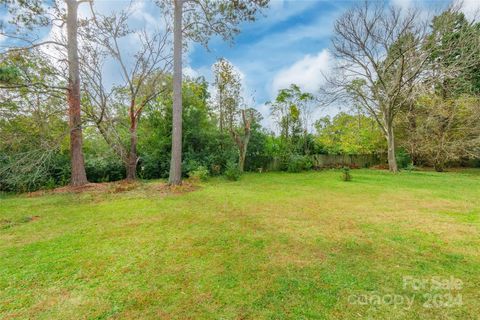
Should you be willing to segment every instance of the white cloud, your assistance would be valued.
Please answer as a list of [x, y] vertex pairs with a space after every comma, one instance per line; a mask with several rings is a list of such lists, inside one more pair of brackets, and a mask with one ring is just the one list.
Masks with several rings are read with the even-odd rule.
[[323, 74], [328, 73], [332, 59], [327, 49], [324, 49], [315, 55], [307, 55], [302, 58], [289, 67], [281, 70], [276, 74], [272, 81], [271, 90], [272, 97], [276, 94], [279, 89], [286, 88], [293, 83], [298, 85], [305, 91], [313, 93], [317, 91], [324, 80]]
[[200, 76], [199, 72], [191, 67], [192, 66], [187, 66], [183, 68], [183, 75], [188, 76], [186, 77], [196, 78]]
[[407, 10], [411, 8], [413, 0], [391, 0], [391, 4], [394, 6], [398, 7], [404, 10]]
[[316, 1], [294, 0], [272, 0], [269, 4], [269, 8], [265, 11], [265, 15], [260, 18], [256, 24], [256, 28], [262, 29], [267, 28], [273, 25], [287, 20], [291, 17], [295, 16], [316, 5]]
[[270, 115], [270, 108], [267, 104], [263, 103], [256, 106], [255, 105], [255, 109], [261, 113], [263, 117], [263, 120], [261, 121], [261, 125], [266, 128], [272, 130], [274, 129], [274, 125], [273, 125], [271, 116]]
[[462, 10], [467, 17], [467, 18], [472, 19], [476, 18], [478, 21], [478, 19], [480, 15], [480, 0], [464, 0], [462, 1], [456, 1], [463, 4], [462, 6]]
[[160, 21], [164, 21], [162, 20], [164, 19], [156, 18], [149, 12], [151, 12], [150, 8], [147, 7], [145, 2], [141, 1], [137, 2], [134, 2], [131, 8], [133, 17], [139, 21], [144, 21], [147, 28], [150, 28], [158, 26]]

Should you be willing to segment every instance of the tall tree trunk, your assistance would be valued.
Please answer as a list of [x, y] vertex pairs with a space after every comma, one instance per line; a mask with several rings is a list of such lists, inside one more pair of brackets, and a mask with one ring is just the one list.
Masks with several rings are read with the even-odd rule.
[[71, 184], [74, 186], [80, 186], [88, 183], [85, 169], [83, 152], [82, 147], [83, 143], [82, 138], [81, 115], [80, 96], [80, 87], [79, 64], [78, 52], [77, 29], [77, 12], [78, 4], [76, 0], [66, 0], [67, 6], [67, 40], [69, 75], [67, 96], [69, 111], [70, 144], [71, 166]]
[[220, 88], [219, 97], [219, 128], [221, 133], [223, 133], [224, 124], [224, 120], [223, 103], [223, 90], [224, 89]]
[[128, 161], [126, 169], [127, 175], [127, 180], [135, 180], [136, 178], [136, 170], [138, 158], [137, 153], [137, 126], [136, 121], [132, 123], [130, 129], [130, 149], [128, 157]]
[[398, 172], [398, 169], [395, 154], [395, 139], [393, 130], [393, 126], [391, 122], [387, 121], [387, 134], [386, 139], [387, 137], [388, 153], [388, 159], [389, 171], [394, 172]]
[[252, 119], [247, 119], [246, 110], [241, 110], [242, 119], [244, 127], [244, 133], [243, 137], [235, 133], [231, 125], [231, 133], [235, 142], [236, 142], [239, 152], [239, 169], [242, 173], [244, 171], [244, 167], [246, 156], [249, 141], [251, 134], [251, 125]]
[[239, 147], [239, 168], [240, 172], [244, 172], [244, 168], [246, 156], [247, 148], [248, 141], [246, 141], [240, 146]]
[[177, 185], [181, 184], [181, 173], [182, 151], [182, 12], [183, 0], [174, 0], [174, 63], [173, 86], [173, 110], [172, 133], [172, 145], [170, 169], [169, 182], [172, 185]]
[[138, 142], [137, 134], [137, 130], [138, 116], [135, 112], [135, 98], [130, 101], [129, 115], [130, 117], [130, 127], [129, 131], [130, 135], [130, 149], [128, 153], [126, 164], [126, 171], [127, 175], [126, 180], [136, 180], [136, 169], [138, 157], [137, 154], [137, 140]]

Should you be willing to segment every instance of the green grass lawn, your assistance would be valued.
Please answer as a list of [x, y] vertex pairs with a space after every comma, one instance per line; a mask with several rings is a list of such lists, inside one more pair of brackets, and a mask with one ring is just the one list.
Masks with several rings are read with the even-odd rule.
[[[229, 182], [221, 178], [212, 179], [193, 192], [166, 195], [157, 190], [160, 182], [145, 183], [135, 189], [119, 193], [107, 192], [87, 192], [80, 194], [53, 194], [35, 197], [21, 196], [3, 196], [0, 201], [0, 319], [365, 319], [480, 319], [480, 171], [473, 170], [447, 173], [421, 172], [403, 172], [396, 175], [374, 170], [354, 170], [352, 182], [341, 182], [339, 170], [293, 174], [283, 173], [245, 174], [239, 182]], [[430, 285], [416, 290], [412, 285], [404, 286], [404, 276], [423, 281], [454, 278], [462, 281], [461, 287], [433, 291]], [[463, 301], [449, 307], [442, 304], [448, 295]], [[412, 300], [411, 305], [389, 302], [394, 296]], [[382, 297], [381, 304], [360, 297]]]

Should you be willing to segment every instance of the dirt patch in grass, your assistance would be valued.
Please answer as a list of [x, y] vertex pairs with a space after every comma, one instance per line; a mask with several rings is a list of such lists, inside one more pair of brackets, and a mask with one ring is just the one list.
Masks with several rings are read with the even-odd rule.
[[136, 189], [137, 188], [141, 185], [141, 183], [137, 181], [127, 180], [120, 180], [122, 181], [114, 182], [108, 185], [109, 189], [108, 191], [111, 193], [120, 193], [125, 192]]
[[4, 219], [0, 219], [0, 229], [6, 229], [22, 224], [36, 221], [40, 219], [40, 216], [36, 215], [32, 216], [27, 216], [17, 220]]
[[57, 188], [50, 190], [42, 190], [31, 192], [26, 195], [28, 197], [37, 197], [49, 194], [56, 194], [79, 193], [119, 193], [128, 191], [132, 190], [136, 188], [141, 184], [137, 181], [122, 180], [120, 181], [100, 183], [90, 183], [80, 186], [73, 186], [69, 185]]
[[156, 185], [154, 189], [159, 192], [163, 194], [182, 194], [194, 191], [200, 188], [199, 187], [199, 186], [193, 182], [189, 181], [184, 181], [181, 185], [175, 186], [177, 185], [171, 185], [164, 183], [165, 184]]
[[371, 166], [370, 169], [379, 170], [388, 170], [389, 168], [388, 164], [379, 164], [377, 165]]
[[108, 186], [108, 184], [104, 183], [88, 183], [88, 184], [81, 186], [66, 186], [58, 188], [52, 190], [52, 193], [60, 193], [58, 194], [67, 193], [79, 193], [97, 191], [104, 191]]
[[104, 194], [113, 194], [122, 193], [139, 190], [147, 191], [163, 195], [175, 194], [176, 195], [187, 193], [199, 189], [198, 183], [194, 181], [186, 180], [179, 186], [172, 186], [162, 182], [160, 183], [143, 183], [142, 181], [120, 180], [120, 181], [100, 183], [91, 183], [81, 186], [72, 186], [68, 185], [50, 190], [41, 190], [25, 194], [25, 196], [31, 198], [54, 194], [70, 194], [68, 193], [78, 194], [83, 193], [99, 195]]
[[37, 197], [49, 194], [56, 194], [75, 193], [79, 193], [97, 191], [105, 191], [108, 187], [108, 183], [89, 183], [82, 186], [72, 186], [68, 185], [50, 190], [39, 190], [34, 192], [30, 192], [25, 195], [28, 197]]

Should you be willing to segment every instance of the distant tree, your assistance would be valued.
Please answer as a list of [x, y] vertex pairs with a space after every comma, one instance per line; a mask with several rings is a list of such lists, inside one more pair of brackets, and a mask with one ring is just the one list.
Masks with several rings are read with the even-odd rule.
[[231, 62], [224, 58], [220, 58], [212, 67], [214, 77], [214, 81], [213, 85], [215, 89], [215, 94], [213, 103], [214, 107], [218, 114], [219, 131], [223, 132], [226, 125], [229, 121], [228, 117], [233, 117], [238, 108], [238, 105], [242, 103], [241, 89], [241, 80], [240, 75]]
[[371, 2], [367, 1], [351, 8], [336, 21], [332, 43], [334, 56], [339, 62], [334, 73], [335, 77], [330, 79], [329, 83], [337, 90], [335, 94], [359, 106], [375, 119], [385, 137], [388, 147], [388, 161], [390, 171], [394, 172], [398, 171], [395, 155], [395, 148], [394, 121], [401, 108], [415, 100], [415, 93], [416, 84], [422, 80], [420, 76], [424, 70], [428, 57], [427, 53], [421, 49], [426, 32], [426, 26], [422, 21], [419, 10], [404, 12], [399, 8], [380, 2]]
[[[289, 88], [281, 89], [273, 102], [269, 102], [271, 115], [280, 131], [280, 136], [289, 143], [302, 137], [305, 143], [308, 134], [309, 124], [311, 120], [311, 104], [314, 100], [314, 96], [310, 93], [302, 91], [298, 85], [292, 84]], [[304, 153], [309, 153], [308, 146], [304, 145]]]
[[408, 134], [414, 136], [417, 142], [417, 148], [416, 153], [423, 163], [434, 166], [435, 170], [441, 172], [449, 162], [456, 161], [465, 158], [475, 159], [480, 157], [480, 97], [465, 96], [454, 99], [453, 98], [447, 99], [441, 96], [432, 96], [428, 95], [419, 99], [416, 112], [416, 122], [415, 131]]
[[384, 139], [381, 131], [378, 127], [374, 119], [360, 113], [356, 115], [341, 112], [332, 118], [328, 116], [321, 118], [316, 121], [315, 125], [317, 132], [316, 140], [323, 150], [331, 154], [367, 154], [378, 153], [385, 147]]
[[252, 124], [255, 120], [255, 109], [251, 108], [246, 108], [244, 100], [242, 96], [242, 88], [240, 75], [231, 62], [221, 57], [212, 67], [215, 79], [214, 86], [216, 90], [215, 104], [219, 119], [219, 128], [222, 133], [225, 127], [230, 135], [238, 150], [239, 158], [238, 164], [240, 171], [244, 171], [245, 161], [249, 142], [251, 134], [251, 128]]
[[461, 6], [453, 6], [432, 19], [431, 30], [426, 39], [425, 50], [428, 54], [429, 85], [433, 83], [436, 93], [442, 97], [449, 98], [465, 94], [477, 95], [480, 94], [480, 22], [473, 20], [469, 22], [461, 10]]
[[462, 6], [454, 5], [432, 19], [431, 29], [425, 40], [423, 48], [427, 56], [425, 72], [422, 76], [422, 83], [418, 84], [416, 90], [422, 94], [420, 98], [407, 104], [400, 110], [398, 122], [401, 144], [409, 153], [415, 164], [427, 164], [435, 166], [437, 170], [442, 171], [447, 162], [457, 160], [461, 157], [478, 157], [473, 146], [475, 142], [475, 134], [478, 130], [477, 119], [478, 114], [474, 111], [480, 92], [480, 24], [474, 20], [468, 21], [460, 10]]
[[[227, 162], [238, 155], [237, 147], [228, 135], [226, 140], [223, 135], [229, 134], [226, 126], [224, 134], [220, 133], [216, 116], [211, 108], [208, 89], [209, 85], [203, 78], [185, 78], [182, 85], [182, 99], [184, 107], [183, 118], [184, 127], [183, 144], [183, 157], [182, 174], [185, 175], [201, 166], [208, 168], [212, 174], [220, 174]], [[139, 167], [139, 174], [144, 178], [168, 178], [171, 143], [172, 107], [173, 92], [170, 79], [167, 86], [167, 92], [160, 95], [145, 108], [138, 134], [143, 138], [139, 140], [139, 152], [142, 156]]]
[[173, 18], [174, 48], [174, 78], [173, 82], [174, 92], [173, 106], [172, 145], [169, 183], [173, 185], [181, 184], [182, 144], [182, 54], [182, 50], [184, 46], [183, 38], [207, 45], [209, 38], [213, 35], [218, 35], [227, 40], [231, 40], [235, 34], [239, 33], [238, 25], [243, 21], [251, 21], [255, 20], [257, 12], [268, 5], [269, 0], [219, 0], [217, 1], [207, 0], [166, 0], [157, 0], [158, 4], [172, 14]]

